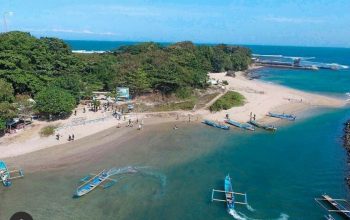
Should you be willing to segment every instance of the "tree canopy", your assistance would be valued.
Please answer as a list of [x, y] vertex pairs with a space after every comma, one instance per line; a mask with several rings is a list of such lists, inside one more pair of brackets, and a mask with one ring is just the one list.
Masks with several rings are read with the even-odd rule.
[[[55, 38], [36, 38], [27, 33], [16, 31], [0, 34], [0, 124], [13, 115], [1, 109], [6, 106], [19, 114], [29, 114], [31, 107], [23, 98], [34, 98], [37, 103], [36, 109], [42, 113], [55, 115], [63, 112], [68, 113], [81, 98], [89, 96], [93, 90], [112, 91], [118, 86], [129, 87], [133, 97], [147, 92], [158, 91], [164, 94], [176, 93], [181, 97], [186, 97], [194, 88], [207, 88], [207, 73], [231, 70], [246, 70], [251, 60], [250, 50], [243, 47], [220, 45], [209, 46], [205, 45], [196, 45], [188, 41], [167, 45], [158, 44], [152, 42], [120, 47], [111, 52], [100, 54], [74, 54], [69, 46], [62, 40]], [[21, 99], [14, 98], [21, 94]]]
[[58, 116], [64, 116], [69, 115], [74, 108], [75, 106], [75, 100], [73, 96], [69, 93], [66, 91], [62, 89], [53, 87], [49, 87], [41, 91], [35, 96], [36, 104], [36, 109], [47, 116], [49, 115]]

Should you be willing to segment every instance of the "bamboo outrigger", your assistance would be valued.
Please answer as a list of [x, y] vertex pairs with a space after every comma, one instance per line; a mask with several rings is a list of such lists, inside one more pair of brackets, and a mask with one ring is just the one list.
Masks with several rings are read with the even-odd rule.
[[[117, 183], [117, 180], [109, 177], [115, 175], [120, 174], [135, 173], [137, 172], [136, 168], [129, 166], [130, 167], [125, 167], [117, 169], [104, 170], [97, 174], [90, 174], [87, 176], [81, 179], [81, 182], [84, 182], [77, 189], [73, 196], [74, 197], [81, 197], [94, 190], [96, 187], [101, 186], [105, 189], [110, 187]], [[107, 181], [109, 182], [104, 185], [101, 184]]]
[[[212, 189], [212, 193], [211, 200], [212, 202], [216, 201], [221, 202], [226, 202], [227, 206], [227, 211], [230, 213], [234, 211], [235, 205], [235, 204], [248, 205], [247, 198], [247, 194], [245, 193], [235, 192], [233, 191], [231, 179], [229, 175], [225, 176], [224, 187], [225, 190], [220, 190]], [[226, 194], [225, 195], [225, 199], [221, 199], [215, 198], [215, 192], [222, 193]], [[236, 199], [235, 195], [243, 196], [244, 197], [244, 201], [236, 201]]]
[[12, 181], [11, 180], [20, 178], [24, 177], [24, 174], [22, 170], [20, 169], [9, 170], [7, 167], [5, 162], [0, 160], [0, 179], [4, 186], [7, 187], [8, 187], [12, 185]]
[[[329, 196], [329, 195], [324, 194], [323, 196], [322, 194], [322, 198], [315, 198], [315, 200], [320, 206], [326, 210], [331, 213], [337, 213], [341, 214], [348, 219], [350, 219], [350, 204], [347, 200], [343, 199], [334, 199]], [[328, 219], [335, 219], [329, 214], [329, 215], [325, 217]], [[326, 205], [326, 204], [332, 208], [334, 209], [329, 209]]]

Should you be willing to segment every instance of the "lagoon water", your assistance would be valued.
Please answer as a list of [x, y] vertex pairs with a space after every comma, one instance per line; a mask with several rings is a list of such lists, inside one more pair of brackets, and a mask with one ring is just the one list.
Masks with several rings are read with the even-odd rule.
[[[14, 182], [11, 188], [0, 188], [0, 219], [8, 219], [14, 212], [23, 210], [32, 214], [35, 219], [234, 219], [226, 213], [225, 203], [210, 203], [212, 188], [222, 189], [224, 176], [229, 173], [232, 177], [234, 190], [248, 193], [248, 201], [251, 208], [237, 206], [237, 219], [322, 219], [325, 212], [315, 203], [314, 198], [326, 193], [336, 197], [349, 198], [348, 188], [344, 180], [348, 171], [346, 153], [342, 146], [342, 134], [343, 122], [350, 117], [350, 109], [319, 109], [308, 112], [298, 121], [281, 126], [275, 134], [263, 131], [246, 132], [235, 129], [224, 131], [197, 124], [182, 124], [179, 129], [174, 131], [169, 123], [156, 127], [149, 127], [141, 134], [117, 146], [116, 141], [108, 143], [111, 147], [104, 149], [102, 145], [98, 157], [44, 171], [27, 172], [25, 178]], [[308, 91], [324, 93], [344, 97], [346, 92], [350, 91], [350, 70], [334, 71], [303, 71], [264, 69], [262, 73], [262, 79], [273, 83], [277, 83]], [[125, 177], [112, 187], [105, 189], [98, 189], [82, 198], [73, 200], [72, 195], [80, 179], [88, 173], [111, 167], [121, 167], [131, 165], [144, 167], [144, 173]], [[326, 51], [313, 53], [304, 48], [297, 54], [289, 54], [282, 48], [272, 48], [279, 54], [298, 56], [314, 56], [322, 62], [335, 62], [346, 65], [350, 63], [350, 50], [346, 49], [346, 60], [341, 54], [342, 60], [331, 59], [337, 51], [325, 48], [331, 55], [328, 61]], [[255, 53], [270, 54], [272, 49], [268, 47], [255, 49], [251, 46]], [[322, 54], [322, 58], [317, 58], [317, 54]]]

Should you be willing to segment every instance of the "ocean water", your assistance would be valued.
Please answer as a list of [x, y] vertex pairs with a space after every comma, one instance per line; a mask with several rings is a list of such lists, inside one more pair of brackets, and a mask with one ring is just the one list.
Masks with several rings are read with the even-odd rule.
[[[140, 134], [133, 134], [131, 140], [120, 143], [118, 139], [107, 142], [96, 148], [94, 157], [71, 156], [68, 164], [40, 171], [31, 171], [29, 166], [24, 179], [15, 181], [11, 188], [0, 187], [0, 219], [8, 219], [14, 212], [23, 210], [32, 214], [35, 219], [235, 219], [323, 219], [324, 212], [313, 199], [325, 193], [335, 197], [350, 198], [348, 188], [344, 180], [348, 170], [346, 154], [341, 141], [343, 124], [350, 116], [350, 108], [341, 109], [318, 109], [308, 113], [309, 117], [280, 127], [275, 134], [259, 130], [255, 132], [247, 132], [236, 129], [225, 131], [209, 127], [202, 124], [180, 124], [178, 130], [172, 130], [172, 124], [148, 127]], [[309, 91], [331, 94], [338, 97], [343, 97], [348, 85], [349, 75], [335, 71], [329, 72], [321, 70], [317, 72], [308, 72], [289, 70], [266, 69], [260, 70], [263, 80]], [[143, 167], [143, 173], [127, 176], [108, 189], [98, 189], [80, 199], [73, 199], [72, 195], [79, 182], [87, 173], [93, 173], [105, 168], [129, 166]], [[212, 188], [222, 189], [224, 177], [229, 173], [232, 178], [234, 190], [248, 193], [249, 207], [237, 205], [237, 212], [234, 217], [228, 214], [224, 203], [210, 201]], [[313, 56], [318, 57], [316, 52], [311, 52], [306, 48], [296, 49], [299, 53], [288, 53], [278, 46], [273, 53], [291, 56]], [[330, 62], [349, 64], [350, 55], [337, 55], [336, 48], [331, 55], [342, 58], [332, 60], [321, 51], [318, 59]], [[40, 157], [55, 158], [55, 149], [48, 149], [45, 153], [29, 155], [30, 160], [40, 160]], [[271, 54], [271, 47], [252, 49], [256, 53]], [[335, 83], [332, 73], [342, 75], [342, 79]], [[18, 164], [25, 160], [20, 156]], [[333, 51], [328, 48], [323, 49], [327, 51]], [[309, 82], [299, 83], [305, 80]]]

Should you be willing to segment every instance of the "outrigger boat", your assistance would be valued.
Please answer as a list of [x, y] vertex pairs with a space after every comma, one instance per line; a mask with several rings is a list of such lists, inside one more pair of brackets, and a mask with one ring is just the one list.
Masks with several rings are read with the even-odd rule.
[[277, 129], [275, 126], [271, 125], [264, 125], [260, 123], [258, 123], [258, 122], [254, 120], [250, 120], [249, 123], [259, 128], [260, 128], [270, 131], [276, 131]]
[[[115, 179], [110, 178], [110, 176], [121, 174], [134, 173], [139, 172], [133, 167], [123, 167], [125, 168], [113, 169], [113, 168], [109, 170], [104, 170], [97, 174], [90, 174], [87, 176], [81, 179], [81, 182], [85, 182], [83, 184], [78, 187], [73, 197], [81, 197], [94, 190], [96, 187], [101, 186], [105, 189], [110, 187], [117, 183], [117, 180]], [[109, 182], [102, 186], [101, 184], [107, 181], [108, 181], [110, 181]]]
[[7, 167], [5, 162], [0, 160], [0, 179], [4, 186], [7, 187], [11, 186], [12, 185], [12, 181], [11, 180], [24, 177], [23, 171], [21, 169], [9, 170]]
[[[332, 198], [328, 195], [324, 194], [321, 198], [315, 198], [315, 200], [320, 206], [326, 210], [331, 213], [338, 213], [343, 215], [346, 219], [350, 219], [350, 204], [347, 200], [343, 199], [334, 199]], [[328, 216], [324, 216], [328, 219], [335, 219], [329, 214]]]
[[[211, 197], [212, 202], [217, 201], [222, 202], [226, 202], [228, 212], [231, 213], [233, 212], [235, 208], [235, 204], [248, 205], [246, 193], [242, 193], [236, 192], [233, 191], [232, 183], [231, 179], [229, 175], [228, 174], [225, 178], [224, 183], [224, 192], [223, 190], [219, 190], [213, 189], [212, 192], [212, 199]], [[225, 195], [225, 199], [219, 199], [215, 198], [215, 192], [222, 193], [226, 194]], [[236, 195], [243, 196], [244, 198], [244, 202], [238, 201], [236, 199]]]
[[296, 118], [296, 116], [291, 114], [286, 114], [282, 113], [284, 114], [273, 113], [269, 112], [268, 115], [268, 116], [277, 118], [284, 119], [291, 121], [294, 121]]
[[229, 126], [222, 124], [217, 123], [213, 121], [207, 120], [205, 120], [201, 123], [203, 123], [210, 126], [217, 128], [223, 129], [225, 130], [229, 130], [230, 128]]
[[226, 123], [237, 127], [240, 128], [248, 130], [253, 131], [255, 130], [253, 126], [249, 124], [245, 123], [240, 123], [231, 119], [226, 119], [225, 121]]

